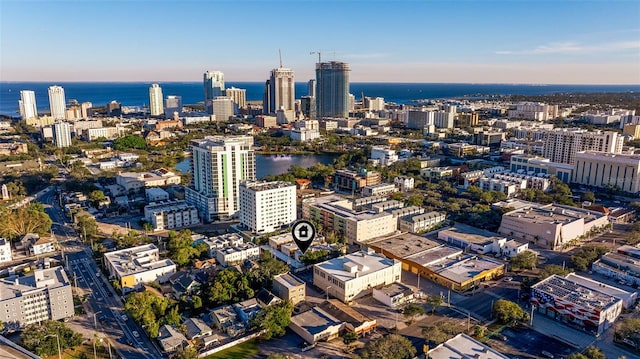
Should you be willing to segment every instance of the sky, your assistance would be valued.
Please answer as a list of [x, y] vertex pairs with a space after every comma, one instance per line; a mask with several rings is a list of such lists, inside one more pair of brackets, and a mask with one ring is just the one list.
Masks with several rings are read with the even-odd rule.
[[557, 0], [463, 1], [395, 0], [272, 0], [256, 1], [234, 0], [188, 1], [148, 0], [102, 0], [66, 1], [0, 0], [0, 81], [161, 81], [201, 81], [204, 70], [222, 70], [227, 82], [262, 81], [268, 78], [270, 70], [279, 66], [279, 49], [282, 55], [282, 65], [295, 71], [296, 81], [306, 81], [313, 77], [317, 58], [351, 63], [351, 82], [511, 83], [546, 84], [640, 84], [640, 1], [604, 0], [597, 1]]

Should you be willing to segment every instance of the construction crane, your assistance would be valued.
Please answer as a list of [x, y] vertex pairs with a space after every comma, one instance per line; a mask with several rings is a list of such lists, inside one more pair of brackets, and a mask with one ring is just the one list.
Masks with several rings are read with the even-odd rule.
[[318, 51], [314, 51], [310, 52], [310, 56], [311, 55], [317, 54], [318, 56], [318, 63], [321, 63], [321, 52], [319, 49]]

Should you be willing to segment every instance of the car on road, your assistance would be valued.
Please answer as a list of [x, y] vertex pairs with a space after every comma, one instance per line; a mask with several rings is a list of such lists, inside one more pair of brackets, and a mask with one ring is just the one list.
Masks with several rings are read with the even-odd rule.
[[504, 280], [508, 282], [513, 281], [513, 277], [505, 277]]
[[122, 316], [121, 314], [121, 318], [123, 321], [127, 321], [128, 320], [128, 316], [124, 314]]
[[137, 331], [133, 331], [132, 333], [135, 338], [139, 338], [139, 333]]
[[554, 359], [554, 355], [547, 351], [543, 350], [542, 352], [541, 350], [541, 356], [546, 357], [544, 358]]

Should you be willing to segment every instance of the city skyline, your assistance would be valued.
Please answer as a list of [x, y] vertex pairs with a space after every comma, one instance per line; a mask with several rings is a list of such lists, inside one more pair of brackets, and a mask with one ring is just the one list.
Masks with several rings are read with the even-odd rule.
[[[278, 50], [282, 51], [283, 66], [292, 69], [300, 81], [313, 78], [319, 50], [323, 61], [341, 61], [351, 64], [351, 82], [507, 83], [582, 84], [639, 84], [640, 78], [640, 4], [632, 1], [552, 2], [459, 2], [373, 1], [316, 1], [296, 2], [284, 0], [267, 2], [245, 1], [183, 2], [179, 3], [138, 1], [113, 3], [101, 1], [85, 2], [31, 2], [3, 1], [0, 16], [1, 49], [0, 56], [0, 81], [132, 81], [164, 82], [175, 81], [198, 81], [204, 70], [211, 69], [222, 71], [229, 81], [264, 81], [265, 74], [278, 65]], [[324, 19], [326, 26], [314, 26], [309, 17]], [[288, 21], [270, 27], [268, 20], [282, 18]], [[75, 21], [51, 23], [50, 19], [58, 16]], [[209, 36], [228, 31], [234, 36]], [[209, 21], [212, 13], [216, 13], [216, 21]]]

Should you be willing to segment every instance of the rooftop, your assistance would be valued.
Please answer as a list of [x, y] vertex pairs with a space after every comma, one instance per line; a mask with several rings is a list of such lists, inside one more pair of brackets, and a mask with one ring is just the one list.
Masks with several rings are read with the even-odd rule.
[[477, 341], [463, 333], [461, 333], [443, 343], [428, 351], [428, 357], [431, 359], [465, 359], [469, 358], [480, 359], [508, 359], [509, 357], [500, 353]]
[[11, 299], [29, 292], [45, 288], [56, 288], [70, 285], [67, 275], [62, 267], [56, 267], [48, 269], [36, 269], [33, 274], [20, 277], [16, 276], [11, 276], [0, 280], [0, 300]]
[[581, 219], [586, 223], [590, 222], [605, 215], [594, 211], [569, 206], [557, 205], [549, 205], [537, 207], [526, 207], [506, 213], [503, 217], [517, 218], [521, 221], [533, 224], [568, 224]]
[[393, 283], [385, 286], [378, 289], [377, 290], [385, 294], [390, 297], [394, 297], [403, 294], [406, 296], [410, 295], [414, 293], [413, 289], [403, 284], [398, 282]]
[[385, 257], [384, 255], [378, 254], [372, 251], [363, 250], [358, 252], [332, 259], [326, 261], [315, 265], [314, 267], [319, 268], [338, 280], [346, 282], [358, 276], [362, 276], [382, 270], [395, 265], [398, 261]]
[[494, 239], [500, 239], [504, 238], [495, 233], [460, 223], [456, 223], [453, 227], [441, 230], [438, 234], [439, 238], [441, 233], [444, 236], [456, 238], [463, 240], [468, 243], [478, 244], [485, 245], [493, 243]]
[[289, 273], [285, 273], [277, 276], [275, 276], [273, 280], [276, 281], [286, 287], [289, 288], [300, 286], [304, 286], [305, 284], [306, 283], [293, 275]]
[[430, 270], [448, 279], [458, 283], [462, 283], [472, 279], [483, 272], [505, 266], [502, 263], [488, 259], [469, 255], [466, 255], [460, 258], [443, 258], [442, 260], [427, 266]]
[[275, 189], [295, 187], [295, 185], [289, 182], [279, 181], [265, 182], [267, 181], [246, 181], [241, 183], [241, 186], [254, 191], [266, 191]]
[[332, 195], [330, 196], [307, 199], [303, 201], [304, 203], [332, 213], [337, 216], [352, 219], [356, 221], [367, 220], [383, 217], [390, 216], [390, 214], [386, 212], [376, 213], [375, 211], [366, 209], [359, 211], [354, 208], [354, 202], [357, 208], [364, 205], [357, 200], [353, 202], [337, 195]]
[[329, 327], [342, 325], [342, 322], [323, 310], [317, 307], [314, 307], [310, 310], [291, 317], [291, 322], [302, 328], [311, 334], [314, 335], [321, 333]]
[[557, 275], [553, 275], [531, 287], [531, 288], [541, 291], [550, 296], [563, 299], [564, 300], [586, 308], [591, 308], [597, 310], [603, 310], [613, 305], [617, 302], [622, 300], [595, 288], [590, 288], [571, 279], [562, 277]]
[[332, 299], [322, 302], [317, 306], [340, 321], [352, 324], [355, 328], [366, 322], [372, 321], [373, 320], [364, 315], [353, 308], [351, 306], [347, 305], [336, 299]]
[[106, 253], [105, 252], [104, 257], [119, 275], [124, 275], [140, 273], [159, 268], [171, 266], [175, 266], [175, 264], [169, 259], [160, 260], [158, 248], [153, 244], [148, 244], [140, 246]]
[[368, 242], [368, 245], [374, 248], [378, 248], [383, 253], [390, 253], [399, 258], [403, 258], [435, 248], [443, 246], [444, 245], [424, 237], [409, 233], [401, 233], [403, 234], [396, 235], [372, 242]]

